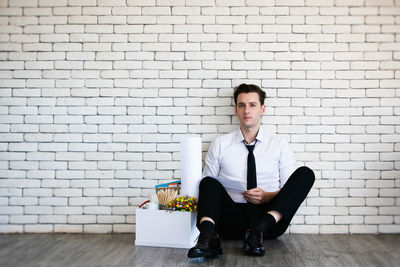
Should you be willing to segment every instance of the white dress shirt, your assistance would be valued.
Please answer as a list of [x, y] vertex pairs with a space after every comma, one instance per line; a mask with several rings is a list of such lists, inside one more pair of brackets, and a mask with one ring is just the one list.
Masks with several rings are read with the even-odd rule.
[[[203, 173], [204, 177], [209, 176], [215, 178], [223, 185], [234, 202], [245, 203], [246, 201], [243, 197], [242, 193], [247, 190], [247, 162], [248, 150], [244, 142], [243, 134], [240, 129], [216, 138], [211, 144], [205, 158], [205, 165]], [[283, 137], [264, 131], [261, 126], [256, 138], [255, 147], [253, 152], [255, 157], [256, 163], [257, 187], [267, 192], [273, 192], [281, 189], [296, 168], [296, 161], [292, 149], [286, 140]]]

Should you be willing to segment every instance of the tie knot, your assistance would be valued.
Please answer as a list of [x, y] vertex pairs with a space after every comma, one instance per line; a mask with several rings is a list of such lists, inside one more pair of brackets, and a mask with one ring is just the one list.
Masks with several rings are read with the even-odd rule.
[[255, 145], [246, 145], [247, 148], [249, 152], [253, 152]]

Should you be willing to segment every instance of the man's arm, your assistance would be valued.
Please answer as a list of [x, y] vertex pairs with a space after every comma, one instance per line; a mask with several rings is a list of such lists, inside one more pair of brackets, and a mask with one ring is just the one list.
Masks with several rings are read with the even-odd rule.
[[214, 140], [210, 145], [205, 158], [205, 164], [203, 172], [203, 177], [207, 177], [207, 176], [215, 178], [219, 176], [220, 168], [219, 161], [218, 159], [220, 154], [217, 142]]
[[279, 188], [282, 188], [292, 173], [295, 171], [296, 167], [296, 160], [292, 149], [289, 143], [284, 139], [282, 139], [280, 156], [279, 163], [279, 171], [280, 183]]

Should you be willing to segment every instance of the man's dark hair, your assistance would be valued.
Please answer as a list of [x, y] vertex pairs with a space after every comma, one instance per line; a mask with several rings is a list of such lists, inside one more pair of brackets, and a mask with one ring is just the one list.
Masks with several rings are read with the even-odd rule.
[[255, 92], [258, 94], [261, 106], [262, 105], [264, 105], [264, 101], [266, 97], [266, 93], [258, 86], [253, 84], [247, 84], [243, 83], [236, 87], [235, 86], [234, 93], [234, 101], [236, 106], [237, 104], [237, 99], [240, 93], [246, 93]]

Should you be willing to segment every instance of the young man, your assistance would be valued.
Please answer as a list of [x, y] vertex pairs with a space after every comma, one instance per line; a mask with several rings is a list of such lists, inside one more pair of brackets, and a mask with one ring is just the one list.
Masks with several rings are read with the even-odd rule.
[[228, 238], [244, 238], [243, 250], [247, 255], [258, 256], [264, 256], [263, 239], [275, 238], [283, 234], [287, 229], [292, 218], [312, 187], [315, 178], [313, 171], [306, 167], [301, 167], [296, 170], [296, 163], [292, 150], [284, 138], [264, 131], [261, 126], [261, 118], [265, 111], [264, 101], [266, 96], [264, 91], [260, 87], [250, 84], [241, 84], [234, 90], [235, 112], [241, 122], [238, 130], [217, 138], [211, 143], [205, 159], [204, 176], [200, 184], [197, 223], [200, 233], [196, 246], [189, 250], [188, 257], [192, 258], [201, 257], [214, 257], [222, 253], [219, 235]]

